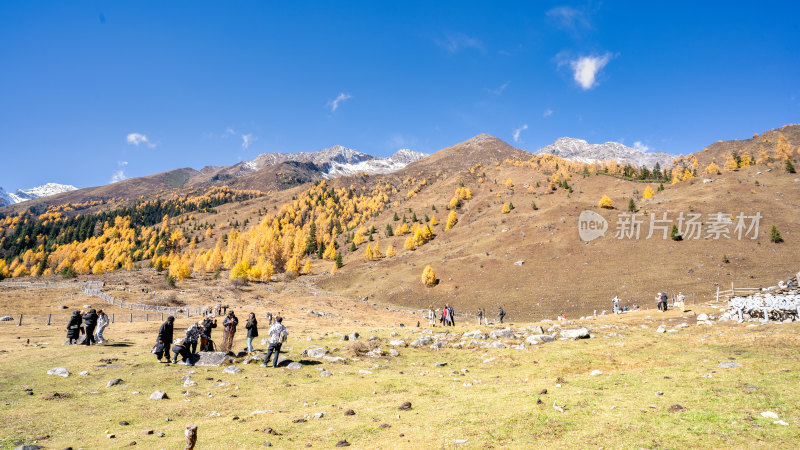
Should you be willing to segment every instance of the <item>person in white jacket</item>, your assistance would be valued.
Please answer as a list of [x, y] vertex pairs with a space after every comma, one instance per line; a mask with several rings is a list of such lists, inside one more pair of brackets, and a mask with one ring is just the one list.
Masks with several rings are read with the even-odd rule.
[[277, 368], [281, 345], [288, 337], [288, 332], [282, 323], [283, 317], [278, 316], [275, 323], [270, 328], [268, 332], [269, 338], [269, 344], [266, 356], [261, 366], [266, 367], [274, 350], [275, 356], [272, 365], [273, 368]]
[[109, 318], [107, 314], [100, 310], [98, 313], [97, 329], [95, 333], [95, 340], [98, 344], [106, 342], [103, 336], [104, 329], [110, 324]]

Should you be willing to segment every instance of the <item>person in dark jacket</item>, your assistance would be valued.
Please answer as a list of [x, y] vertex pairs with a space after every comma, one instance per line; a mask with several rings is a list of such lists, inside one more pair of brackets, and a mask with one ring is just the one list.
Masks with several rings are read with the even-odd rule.
[[224, 319], [223, 324], [224, 329], [223, 340], [221, 351], [226, 353], [230, 352], [233, 344], [234, 337], [236, 332], [236, 328], [239, 322], [233, 311], [229, 311], [226, 318]]
[[499, 307], [499, 322], [502, 324], [504, 320], [505, 314], [506, 316], [505, 312], [502, 307]]
[[212, 329], [217, 327], [217, 319], [210, 315], [204, 320], [201, 330], [200, 339], [200, 352], [205, 351], [208, 344], [209, 340], [211, 340]]
[[82, 318], [79, 311], [73, 311], [72, 315], [67, 326], [67, 338], [70, 345], [77, 344], [80, 336], [80, 332], [82, 323]]
[[193, 324], [186, 330], [184, 340], [186, 347], [190, 349], [190, 354], [195, 354], [196, 352], [198, 341], [200, 337], [203, 324], [203, 320]]
[[[166, 357], [166, 363], [169, 364], [170, 360], [170, 348], [173, 339], [174, 325], [174, 316], [169, 316], [159, 329], [157, 340], [157, 344], [162, 344], [164, 349], [163, 352]], [[155, 353], [160, 362], [161, 358], [161, 353]]]
[[98, 320], [98, 316], [95, 309], [91, 309], [89, 312], [83, 315], [83, 319], [84, 323], [86, 336], [84, 340], [83, 345], [87, 345], [95, 344], [94, 333], [95, 328]]
[[247, 330], [247, 353], [253, 353], [254, 349], [253, 350], [252, 342], [254, 338], [258, 337], [257, 320], [255, 314], [251, 312], [249, 316], [245, 326]]

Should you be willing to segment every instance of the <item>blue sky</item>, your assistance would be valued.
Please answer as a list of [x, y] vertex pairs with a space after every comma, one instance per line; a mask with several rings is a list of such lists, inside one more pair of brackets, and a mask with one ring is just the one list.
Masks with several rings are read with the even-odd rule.
[[177, 168], [232, 164], [264, 152], [312, 151], [338, 144], [384, 157], [403, 147], [429, 153], [486, 132], [531, 152], [565, 135], [595, 142], [616, 141], [674, 154], [695, 152], [718, 140], [742, 138], [800, 120], [800, 5], [796, 2], [579, 2], [126, 2], [54, 2], [0, 1], [0, 185], [8, 191], [54, 181], [86, 187]]

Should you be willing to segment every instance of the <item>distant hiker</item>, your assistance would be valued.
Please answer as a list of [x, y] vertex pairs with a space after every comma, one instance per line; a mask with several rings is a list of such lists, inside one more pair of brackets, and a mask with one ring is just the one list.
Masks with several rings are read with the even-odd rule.
[[613, 306], [613, 310], [614, 314], [619, 314], [620, 312], [620, 301], [621, 301], [618, 296], [615, 296], [612, 300]]
[[226, 353], [231, 351], [233, 343], [234, 336], [236, 332], [236, 328], [238, 324], [238, 319], [235, 315], [233, 311], [229, 311], [226, 318], [224, 319], [223, 324], [224, 329], [223, 336], [223, 340], [221, 350]]
[[659, 292], [656, 296], [656, 300], [659, 311], [663, 312], [667, 311], [667, 294], [663, 292]]
[[81, 327], [82, 323], [82, 318], [79, 311], [75, 310], [72, 314], [67, 326], [67, 338], [70, 345], [77, 344], [80, 336]]
[[479, 307], [477, 315], [478, 319], [478, 323], [479, 327], [482, 323], [483, 317], [483, 312]]
[[662, 311], [661, 304], [661, 292], [658, 292], [655, 297], [655, 301], [657, 305], [658, 310], [661, 311]]
[[268, 320], [268, 326], [270, 326], [271, 328], [273, 321], [273, 315], [269, 312], [266, 313], [266, 317]]
[[201, 329], [203, 325], [203, 320], [193, 324], [186, 330], [184, 339], [184, 343], [185, 347], [189, 350], [191, 354], [195, 354], [196, 352], [198, 342], [201, 333]]
[[217, 327], [217, 319], [212, 315], [210, 315], [203, 320], [203, 324], [201, 328], [200, 339], [200, 351], [202, 352], [209, 351], [208, 348], [209, 341], [211, 340], [212, 329]]
[[502, 324], [504, 322], [505, 312], [502, 307], [499, 307], [499, 322]]
[[172, 346], [172, 350], [173, 354], [172, 363], [177, 365], [177, 359], [179, 355], [182, 359], [182, 362], [187, 365], [191, 366], [193, 365], [190, 360], [191, 354], [189, 350], [188, 346], [183, 339], [178, 339]]
[[103, 336], [103, 332], [110, 322], [108, 315], [103, 312], [103, 310], [99, 310], [98, 313], [97, 330], [95, 334], [95, 341], [98, 343], [102, 343], [106, 342]]
[[288, 337], [288, 332], [284, 325], [282, 325], [282, 317], [276, 317], [276, 323], [268, 330], [269, 340], [269, 344], [267, 354], [261, 365], [265, 368], [274, 350], [275, 354], [272, 364], [272, 368], [277, 368], [280, 351], [282, 345]]
[[86, 335], [82, 345], [90, 345], [96, 343], [94, 337], [94, 331], [98, 320], [98, 316], [94, 308], [89, 311], [89, 312], [83, 315], [83, 319], [84, 323]]
[[686, 311], [685, 306], [685, 296], [679, 290], [679, 293], [676, 298], [677, 307], [679, 308], [679, 311], [684, 312]]
[[489, 325], [488, 321], [488, 317], [486, 313], [485, 308], [481, 308], [481, 312], [484, 319], [484, 324], [488, 326]]
[[251, 312], [249, 316], [245, 326], [247, 330], [247, 353], [253, 353], [252, 340], [258, 336], [257, 322], [255, 314]]
[[449, 313], [449, 305], [446, 304], [442, 309], [442, 313], [440, 322], [441, 322], [443, 326], [449, 326], [450, 322]]
[[160, 346], [161, 352], [156, 351], [155, 353], [159, 362], [161, 361], [162, 353], [166, 356], [166, 363], [169, 364], [170, 360], [170, 348], [173, 339], [174, 323], [174, 316], [169, 316], [159, 329], [158, 333], [156, 347]]
[[451, 326], [455, 326], [455, 318], [454, 309], [452, 306], [448, 306], [448, 310], [450, 320], [450, 324]]
[[436, 318], [435, 320], [436, 314], [433, 305], [429, 305], [428, 311], [427, 312], [427, 316], [429, 323], [431, 326], [435, 327]]

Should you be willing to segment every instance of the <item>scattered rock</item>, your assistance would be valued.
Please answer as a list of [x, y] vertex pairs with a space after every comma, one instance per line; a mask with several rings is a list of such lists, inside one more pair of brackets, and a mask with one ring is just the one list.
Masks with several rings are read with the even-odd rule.
[[466, 439], [465, 439], [454, 439], [454, 445], [462, 445], [468, 442], [467, 441]]
[[118, 378], [111, 380], [108, 382], [106, 388], [114, 386], [121, 384], [123, 381], [122, 379]]
[[775, 413], [770, 411], [766, 411], [761, 413], [761, 416], [765, 418], [777, 420], [780, 417]]
[[119, 425], [124, 426], [130, 425], [129, 424], [129, 422], [125, 421], [121, 421], [120, 420]]
[[506, 346], [500, 341], [494, 341], [487, 346], [490, 348], [506, 348]]
[[735, 362], [730, 361], [726, 361], [721, 363], [720, 363], [718, 367], [723, 368], [735, 368], [742, 367], [742, 364]]
[[661, 396], [664, 395], [664, 392], [660, 391], [658, 391], [654, 394], [657, 396]]
[[339, 356], [331, 356], [327, 355], [322, 358], [325, 361], [333, 363], [344, 363], [346, 362], [346, 358]]
[[237, 374], [242, 372], [242, 369], [235, 365], [230, 365], [223, 369], [223, 373], [230, 374]]
[[509, 339], [514, 338], [514, 332], [510, 328], [506, 328], [502, 330], [494, 330], [490, 332], [490, 338], [493, 339]]
[[545, 334], [534, 334], [526, 337], [526, 342], [530, 344], [535, 345], [539, 343], [544, 343], [551, 342], [554, 340], [553, 336]]
[[447, 365], [447, 362], [435, 362], [435, 367], [442, 367]]
[[162, 432], [158, 432], [156, 436], [160, 438], [164, 437], [166, 435]]
[[326, 414], [325, 412], [318, 412], [314, 414], [313, 413], [313, 417], [317, 419], [319, 419], [323, 418]]
[[345, 411], [344, 415], [348, 416], [352, 416], [356, 415], [355, 411], [351, 409], [347, 409], [349, 410]]
[[659, 326], [656, 331], [658, 333], [664, 333], [666, 332], [666, 328], [663, 324]]
[[154, 434], [154, 431], [151, 429], [147, 429], [149, 430], [142, 430], [141, 433], [143, 435], [150, 435]]
[[395, 339], [397, 340], [391, 340], [389, 343], [389, 345], [399, 347], [407, 347], [408, 345], [405, 340], [399, 339]]
[[686, 409], [682, 406], [683, 405], [677, 404], [670, 406], [668, 410], [670, 412], [676, 412], [681, 411]]
[[602, 371], [595, 369], [589, 374], [593, 376], [600, 375], [602, 374]]
[[339, 440], [341, 441], [337, 442], [336, 447], [346, 447], [352, 445], [346, 440]]
[[331, 372], [327, 370], [324, 370], [320, 372], [320, 376], [323, 377], [329, 377], [333, 374]]
[[307, 420], [303, 418], [299, 418], [292, 421], [292, 423], [303, 423], [307, 422]]
[[192, 387], [197, 385], [197, 383], [195, 381], [188, 378], [184, 381], [184, 387]]
[[700, 313], [696, 318], [698, 322], [702, 321], [706, 321], [709, 320], [708, 317], [708, 315], [704, 313]]
[[400, 406], [399, 405], [398, 410], [404, 411], [411, 410], [412, 408], [411, 402], [405, 402]]
[[84, 376], [89, 376], [89, 372], [87, 371], [83, 371], [79, 373], [79, 375]]
[[573, 339], [573, 340], [590, 338], [590, 333], [588, 329], [584, 327], [584, 328], [575, 329], [571, 330], [560, 330], [560, 337], [563, 339]]
[[784, 426], [788, 426], [789, 424], [786, 422], [782, 420], [776, 420], [778, 421], [774, 421], [773, 424], [778, 425]]
[[63, 377], [67, 377], [71, 374], [70, 373], [66, 368], [62, 367], [57, 367], [47, 371], [48, 376], [49, 375], [54, 375]]
[[302, 365], [298, 362], [291, 362], [285, 367], [288, 369], [295, 370], [302, 369]]
[[167, 399], [169, 398], [165, 392], [161, 391], [154, 391], [149, 398], [151, 400], [162, 400]]
[[17, 447], [14, 448], [14, 450], [38, 450], [43, 449], [46, 447], [31, 444], [27, 444], [25, 445], [21, 445]]
[[306, 354], [308, 357], [315, 358], [321, 358], [327, 354], [328, 350], [327, 349], [319, 348], [312, 348], [306, 350]]

